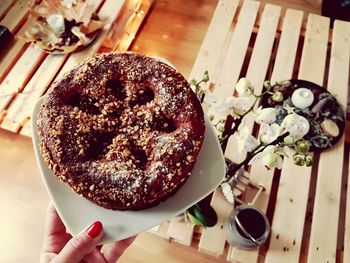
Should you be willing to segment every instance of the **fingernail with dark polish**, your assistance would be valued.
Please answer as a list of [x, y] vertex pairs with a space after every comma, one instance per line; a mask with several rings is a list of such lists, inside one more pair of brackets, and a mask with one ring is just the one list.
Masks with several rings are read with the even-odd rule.
[[100, 221], [95, 221], [86, 231], [86, 232], [91, 238], [95, 238], [101, 233], [102, 229], [103, 229], [102, 224]]

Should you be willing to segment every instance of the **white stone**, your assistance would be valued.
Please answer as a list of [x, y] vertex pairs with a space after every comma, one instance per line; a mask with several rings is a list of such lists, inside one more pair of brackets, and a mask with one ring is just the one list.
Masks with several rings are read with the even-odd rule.
[[58, 14], [52, 14], [48, 16], [47, 15], [46, 20], [51, 29], [56, 33], [60, 33], [64, 31], [65, 27], [64, 23], [64, 19], [62, 15]]
[[296, 90], [295, 90], [292, 95], [292, 101], [293, 105], [299, 108], [303, 109], [308, 107], [311, 106], [314, 100], [314, 94], [308, 89], [304, 88], [300, 88]]
[[304, 137], [308, 132], [310, 128], [310, 125], [307, 119], [304, 117], [294, 113], [287, 115], [283, 120], [281, 126], [281, 132], [284, 133], [288, 131], [290, 134], [291, 138], [295, 141], [296, 141]]

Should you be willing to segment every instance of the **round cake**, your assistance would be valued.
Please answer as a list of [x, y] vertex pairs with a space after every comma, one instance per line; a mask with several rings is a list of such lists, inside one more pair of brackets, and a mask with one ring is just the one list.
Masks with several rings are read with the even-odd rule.
[[184, 77], [173, 68], [155, 59], [138, 54], [113, 52], [98, 55], [83, 61], [50, 87], [40, 108], [37, 127], [40, 140], [40, 151], [45, 161], [56, 176], [79, 194], [100, 206], [115, 210], [139, 210], [155, 205], [172, 195], [181, 187], [190, 175], [202, 145], [205, 131], [204, 114], [199, 101]]

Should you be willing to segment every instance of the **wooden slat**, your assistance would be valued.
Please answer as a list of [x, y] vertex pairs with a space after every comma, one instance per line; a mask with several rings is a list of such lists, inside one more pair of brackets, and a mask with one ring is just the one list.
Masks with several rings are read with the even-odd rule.
[[220, 72], [218, 76], [217, 80], [215, 84], [215, 93], [219, 98], [224, 99], [228, 96], [232, 96], [234, 91], [234, 87], [239, 77], [243, 64], [246, 54], [249, 42], [253, 29], [260, 3], [257, 1], [245, 0], [239, 14], [239, 17], [232, 36], [227, 52], [225, 50], [225, 58], [221, 65], [218, 68]]
[[218, 216], [218, 221], [216, 225], [212, 227], [203, 229], [203, 230], [198, 247], [200, 252], [201, 251], [218, 256], [222, 255], [224, 251], [226, 241], [224, 225], [229, 215], [233, 210], [233, 205], [228, 203], [222, 193], [219, 187], [214, 193], [211, 201], [211, 205], [215, 210]]
[[190, 74], [190, 78], [196, 78], [198, 79], [202, 77], [204, 71], [208, 70], [211, 76], [215, 68], [227, 34], [228, 33], [239, 3], [239, 0], [220, 0], [218, 4], [212, 19], [208, 28], [207, 32], [197, 56], [196, 61], [195, 61]]
[[67, 56], [54, 56], [50, 55], [45, 59], [26, 86], [22, 93], [18, 94], [13, 102], [8, 109], [5, 117], [0, 127], [14, 132], [18, 131], [25, 120], [29, 115], [31, 113], [36, 102], [42, 95], [45, 91], [53, 79], [60, 67], [64, 62]]
[[139, 28], [146, 16], [154, 0], [144, 0], [142, 1], [127, 1], [125, 6], [121, 12], [124, 15], [119, 17], [118, 18], [111, 27], [111, 32], [108, 34], [101, 47], [102, 51], [107, 50], [117, 50], [122, 52], [127, 51], [129, 47], [134, 39]]
[[[244, 2], [239, 15], [238, 21], [231, 38], [227, 53], [224, 51], [222, 52], [226, 53], [224, 62], [223, 62], [217, 82], [213, 91], [215, 95], [222, 99], [233, 94], [234, 88], [234, 84], [237, 80], [242, 66], [247, 48], [259, 7], [259, 2], [247, 0]], [[219, 256], [223, 254], [226, 241], [225, 232], [222, 227], [229, 214], [233, 211], [233, 206], [228, 203], [222, 195], [221, 190], [219, 189], [214, 192], [211, 203], [215, 210], [217, 211], [219, 222], [216, 226], [209, 228], [203, 230], [200, 240], [199, 249], [202, 251]]]
[[283, 24], [282, 29], [281, 36], [277, 52], [273, 71], [271, 77], [271, 82], [279, 81], [281, 80], [290, 79], [292, 76], [295, 60], [298, 44], [301, 27], [303, 19], [303, 12], [296, 10], [288, 9], [283, 20]]
[[[226, 37], [228, 33], [239, 3], [239, 0], [220, 0], [217, 6], [200, 49], [198, 53], [197, 57], [191, 71], [190, 78], [194, 78], [198, 79], [202, 77], [204, 71], [208, 70], [211, 77], [214, 71], [216, 64], [218, 60], [224, 44]], [[187, 228], [188, 233], [185, 235], [183, 232], [185, 228], [178, 226], [182, 233], [186, 236], [193, 236], [193, 230]], [[171, 227], [175, 230], [174, 226]]]
[[5, 14], [4, 13], [9, 9], [11, 5], [15, 0], [2, 0], [2, 1], [0, 5], [0, 20], [2, 19]]
[[185, 222], [184, 220], [180, 220], [177, 218], [175, 218], [170, 221], [169, 226], [167, 233], [167, 235], [171, 238], [175, 239], [177, 242], [187, 246], [190, 246], [192, 241], [194, 226], [191, 222]]
[[[266, 262], [281, 262], [282, 257], [284, 262], [298, 262], [300, 251], [304, 225], [311, 172], [311, 168], [307, 167], [301, 167], [294, 165], [292, 159], [287, 159], [284, 160], [276, 202], [275, 211], [272, 224], [270, 245], [266, 257]], [[299, 72], [299, 78], [322, 84], [327, 49], [328, 35], [329, 19], [327, 18], [315, 15], [309, 15], [302, 56], [301, 66]]]
[[[255, 87], [262, 87], [263, 81], [266, 74], [270, 57], [281, 10], [279, 7], [271, 5], [266, 5], [264, 13], [262, 17], [261, 26], [255, 45], [257, 49], [256, 50], [261, 52], [253, 53], [247, 74], [248, 79], [252, 79], [252, 82]], [[258, 185], [264, 186], [265, 191], [261, 193], [260, 197], [254, 205], [263, 211], [266, 211], [270, 193], [274, 171], [272, 170], [268, 171], [263, 165], [256, 164], [251, 167], [250, 176], [249, 175], [250, 180]], [[244, 250], [234, 247], [230, 247], [227, 259], [233, 262], [257, 262], [258, 258], [259, 250]], [[246, 195], [246, 202], [251, 201], [255, 192], [248, 188]], [[251, 130], [253, 129], [254, 121], [252, 120], [246, 123]], [[257, 78], [254, 78], [254, 72], [256, 72], [256, 76], [261, 76]], [[258, 88], [257, 92], [261, 92], [261, 88]], [[259, 57], [261, 65], [258, 63]], [[232, 153], [235, 150], [231, 148]], [[280, 70], [277, 67], [276, 70]]]
[[[276, 62], [273, 69], [272, 75], [274, 80], [287, 79], [292, 78], [293, 69], [301, 26], [303, 16], [303, 12], [288, 9], [284, 18], [281, 36], [276, 56]], [[254, 205], [264, 212], [266, 212], [272, 184], [274, 169], [268, 170], [261, 164], [254, 164], [251, 168], [249, 177], [251, 181], [258, 185], [260, 184], [264, 186], [265, 190]], [[229, 252], [229, 260], [240, 262], [257, 262], [259, 250], [243, 250], [232, 247]], [[252, 195], [248, 191], [246, 195], [249, 201]]]
[[321, 17], [317, 15], [310, 14], [308, 18], [307, 31], [305, 37], [303, 51], [300, 65], [298, 78], [307, 80], [312, 81], [322, 86], [326, 60], [326, 54], [328, 38], [329, 22], [329, 18]]
[[23, 89], [32, 76], [43, 59], [46, 55], [39, 50], [38, 50], [31, 47], [26, 50], [18, 60], [10, 72], [3, 81], [0, 86], [0, 110], [2, 111], [6, 106], [12, 99], [14, 94]]
[[[268, 4], [266, 4], [262, 15], [261, 24], [257, 36], [247, 72], [246, 76], [254, 87], [256, 95], [257, 94], [261, 93], [262, 89], [263, 83], [265, 79], [269, 63], [271, 58], [271, 54], [281, 10], [279, 6]], [[237, 143], [235, 138], [231, 137], [229, 140], [227, 145], [226, 156], [234, 162], [239, 163], [244, 160], [246, 154], [238, 154], [237, 149]], [[248, 115], [245, 119], [245, 123], [251, 131], [253, 130], [254, 118], [253, 120], [252, 115]]]
[[0, 21], [0, 24], [6, 26], [12, 33], [17, 27], [25, 18], [27, 14], [29, 9], [28, 6], [28, 1], [26, 0], [18, 0], [11, 8], [4, 18]]
[[[333, 149], [328, 151], [322, 152], [320, 156], [313, 215], [311, 232], [309, 245], [308, 258], [310, 262], [335, 262], [338, 236], [338, 227], [343, 166], [344, 142], [344, 136]], [[336, 94], [338, 102], [345, 108], [347, 104], [348, 91], [350, 48], [350, 23], [346, 22], [336, 21], [334, 24], [328, 83], [328, 89], [331, 93]]]
[[[346, 209], [345, 221], [344, 246], [343, 262], [350, 262], [350, 187], [347, 187]], [[350, 170], [348, 166], [347, 182], [347, 186], [349, 186], [350, 184]], [[350, 157], [349, 155], [348, 164], [349, 166], [350, 164]]]
[[32, 137], [32, 134], [31, 121], [27, 120], [24, 125], [22, 129], [20, 130], [20, 134], [24, 136], [31, 137]]
[[148, 230], [148, 232], [149, 232], [163, 238], [167, 240], [170, 240], [170, 238], [167, 233], [168, 233], [169, 223], [170, 222], [164, 222], [163, 224], [159, 225], [156, 226], [151, 229]]

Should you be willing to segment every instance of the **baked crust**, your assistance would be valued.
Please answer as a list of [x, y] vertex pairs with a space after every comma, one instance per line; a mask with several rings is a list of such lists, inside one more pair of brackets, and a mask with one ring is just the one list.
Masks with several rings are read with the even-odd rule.
[[45, 161], [56, 176], [81, 195], [100, 206], [115, 210], [134, 210], [143, 209], [157, 204], [175, 193], [190, 175], [204, 139], [205, 128], [203, 110], [196, 96], [183, 76], [171, 67], [155, 59], [134, 53], [121, 53], [114, 52], [101, 54], [83, 61], [51, 86], [40, 108], [37, 126], [40, 142], [40, 150]]

